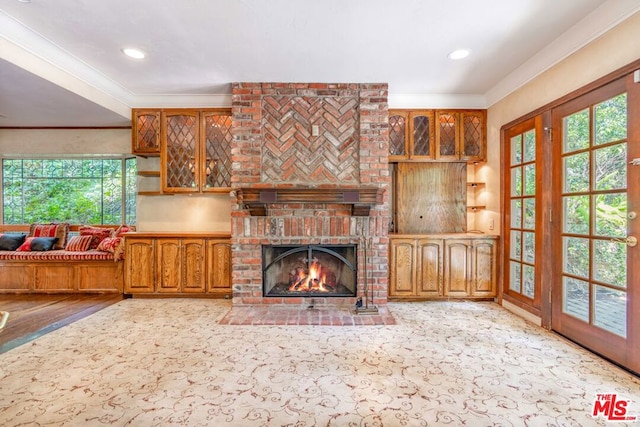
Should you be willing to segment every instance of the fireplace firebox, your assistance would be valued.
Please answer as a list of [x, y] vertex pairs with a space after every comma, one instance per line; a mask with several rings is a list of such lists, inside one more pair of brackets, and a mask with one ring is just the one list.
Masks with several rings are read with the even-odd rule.
[[355, 296], [357, 285], [357, 245], [264, 245], [262, 249], [263, 275], [263, 296], [268, 297], [299, 297], [318, 296], [335, 297]]

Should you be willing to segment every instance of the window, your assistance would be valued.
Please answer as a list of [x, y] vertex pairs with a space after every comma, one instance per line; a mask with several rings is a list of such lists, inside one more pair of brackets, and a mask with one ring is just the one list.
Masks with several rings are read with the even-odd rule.
[[33, 159], [16, 159], [6, 158], [2, 160], [2, 184], [3, 220], [5, 224], [26, 224], [38, 222], [62, 221], [79, 224], [108, 224], [135, 223], [136, 199], [136, 158], [91, 158], [83, 158]]

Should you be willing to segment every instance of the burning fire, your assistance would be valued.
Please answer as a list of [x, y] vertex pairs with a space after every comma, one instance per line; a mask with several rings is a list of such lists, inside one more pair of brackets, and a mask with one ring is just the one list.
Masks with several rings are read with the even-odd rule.
[[303, 267], [299, 267], [292, 271], [289, 289], [288, 290], [292, 292], [298, 291], [303, 292], [315, 291], [318, 292], [330, 292], [330, 289], [327, 289], [326, 274], [322, 272], [322, 267], [319, 262], [315, 261], [310, 262], [308, 275]]

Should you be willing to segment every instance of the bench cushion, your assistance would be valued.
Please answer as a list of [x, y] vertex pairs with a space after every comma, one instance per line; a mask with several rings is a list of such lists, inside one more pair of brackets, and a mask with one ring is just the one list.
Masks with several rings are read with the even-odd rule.
[[103, 252], [92, 250], [81, 252], [74, 252], [62, 250], [50, 250], [52, 251], [40, 252], [26, 252], [4, 251], [0, 251], [0, 260], [33, 261], [114, 261], [114, 253]]

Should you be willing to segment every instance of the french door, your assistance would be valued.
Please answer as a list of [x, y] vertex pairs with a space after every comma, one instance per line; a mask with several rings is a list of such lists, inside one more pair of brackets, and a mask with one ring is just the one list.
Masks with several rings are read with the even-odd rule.
[[553, 173], [551, 214], [554, 255], [550, 260], [553, 269], [551, 328], [586, 347], [636, 372], [640, 372], [640, 249], [636, 240], [640, 235], [640, 167], [632, 159], [640, 159], [640, 106], [639, 83], [634, 83], [632, 77], [620, 79], [553, 109], [552, 114]]

